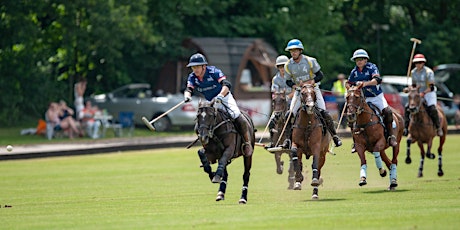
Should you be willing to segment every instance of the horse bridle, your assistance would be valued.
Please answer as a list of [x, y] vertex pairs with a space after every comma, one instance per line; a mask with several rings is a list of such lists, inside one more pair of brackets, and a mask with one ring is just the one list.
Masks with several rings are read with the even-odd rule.
[[[200, 127], [199, 125], [198, 130], [202, 130], [204, 128], [210, 131], [208, 135], [210, 139], [216, 138], [215, 137], [214, 132], [221, 126], [226, 123], [232, 121], [229, 119], [225, 119], [219, 123], [220, 124], [214, 125], [217, 123], [218, 109], [214, 107], [210, 106], [203, 106], [205, 107], [201, 107], [198, 109], [203, 109], [207, 111], [202, 111], [201, 113], [211, 114], [212, 118], [213, 116], [214, 121], [211, 122], [210, 125], [204, 124], [200, 124]], [[206, 112], [210, 110], [212, 111], [209, 113]]]
[[[424, 98], [420, 96], [422, 98], [419, 101], [417, 106], [416, 106], [414, 111], [411, 110], [409, 106], [409, 110], [411, 114], [413, 113], [417, 113], [420, 112], [421, 105], [422, 107], [423, 105], [423, 100]], [[418, 95], [418, 93], [417, 89], [410, 89], [410, 91], [415, 91]]]
[[[347, 103], [347, 107], [354, 107], [356, 111], [356, 115], [360, 115], [363, 111], [364, 113], [364, 108], [362, 106], [363, 103], [365, 103], [365, 100], [363, 96], [358, 97], [360, 98], [359, 105], [354, 104], [350, 103]], [[359, 89], [351, 89], [347, 91], [352, 91], [353, 93], [352, 97], [353, 95], [354, 97], [354, 92], [357, 90], [361, 90]], [[350, 96], [350, 94], [346, 95], [349, 96]]]
[[[307, 97], [307, 101], [305, 101], [303, 100], [304, 96], [306, 93], [307, 88], [311, 88], [313, 90], [313, 94], [315, 94], [314, 90], [314, 86], [310, 84], [303, 84], [301, 90], [301, 99], [302, 109], [307, 112], [310, 113], [314, 110], [311, 110], [307, 109], [307, 107], [315, 109], [315, 99], [312, 98], [314, 97], [308, 98]], [[310, 106], [306, 104], [311, 104], [314, 106]]]

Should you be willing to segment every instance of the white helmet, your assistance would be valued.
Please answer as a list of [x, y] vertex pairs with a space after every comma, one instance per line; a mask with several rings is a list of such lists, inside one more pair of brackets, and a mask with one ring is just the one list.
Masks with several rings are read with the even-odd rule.
[[363, 49], [356, 49], [358, 50], [354, 51], [353, 56], [349, 59], [354, 62], [355, 58], [359, 58], [360, 57], [370, 59], [367, 52]]
[[276, 58], [275, 66], [284, 65], [289, 61], [289, 58], [285, 55], [281, 55]]

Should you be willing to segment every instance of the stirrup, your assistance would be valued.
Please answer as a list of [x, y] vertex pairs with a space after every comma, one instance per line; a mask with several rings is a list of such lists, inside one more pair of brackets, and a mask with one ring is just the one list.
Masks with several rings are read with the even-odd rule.
[[333, 138], [334, 144], [335, 142], [335, 147], [338, 147], [342, 145], [342, 143], [340, 139], [337, 135], [334, 135]]
[[291, 145], [291, 140], [287, 138], [288, 139], [285, 139], [282, 145], [282, 148], [285, 149], [289, 149]]
[[353, 143], [352, 146], [351, 153], [356, 153], [357, 151], [355, 145], [355, 143]]

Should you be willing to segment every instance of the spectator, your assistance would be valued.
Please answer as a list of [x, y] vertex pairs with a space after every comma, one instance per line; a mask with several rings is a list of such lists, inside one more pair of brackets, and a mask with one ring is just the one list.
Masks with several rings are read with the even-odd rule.
[[[343, 116], [342, 112], [344, 111], [345, 101], [346, 85], [345, 87], [346, 81], [345, 77], [346, 78], [345, 74], [341, 73], [337, 75], [337, 80], [334, 82], [331, 90], [332, 92], [336, 97], [338, 108], [339, 111], [341, 116]], [[345, 127], [345, 120], [347, 119], [342, 119], [342, 123], [338, 125]]]
[[344, 96], [344, 95], [346, 91], [345, 82], [346, 84], [345, 74], [341, 73], [339, 75], [338, 73], [337, 79], [333, 84], [332, 88], [332, 92], [337, 96]]
[[68, 116], [60, 120], [60, 116], [62, 116], [62, 113], [60, 109], [59, 104], [55, 102], [51, 102], [46, 113], [46, 120], [49, 122], [53, 125], [55, 130], [59, 130], [60, 129], [64, 130], [68, 129], [68, 134], [70, 139], [73, 139], [74, 135], [79, 133], [79, 130], [76, 124], [74, 119], [70, 116]]
[[84, 128], [85, 126], [86, 132], [87, 134], [90, 138], [95, 139], [99, 138], [99, 133], [100, 121], [95, 119], [95, 115], [100, 111], [97, 107], [93, 107], [91, 101], [87, 100], [89, 101], [86, 101], [85, 106], [81, 112], [82, 116], [82, 124]]
[[75, 100], [74, 102], [76, 113], [77, 120], [81, 118], [80, 112], [84, 107], [83, 100], [84, 94], [86, 90], [87, 82], [85, 78], [81, 77], [77, 83], [75, 83], [74, 88], [74, 92]]

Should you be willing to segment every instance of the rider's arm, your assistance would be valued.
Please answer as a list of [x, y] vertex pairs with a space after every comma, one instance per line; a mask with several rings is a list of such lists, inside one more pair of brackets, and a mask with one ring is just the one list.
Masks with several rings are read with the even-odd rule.
[[315, 75], [314, 79], [315, 83], [319, 82], [323, 79], [324, 75], [320, 69], [319, 71], [315, 73]]
[[228, 93], [230, 90], [232, 86], [230, 82], [228, 81], [229, 80], [223, 79], [219, 82], [222, 86], [222, 88], [220, 93], [218, 93], [225, 97]]

